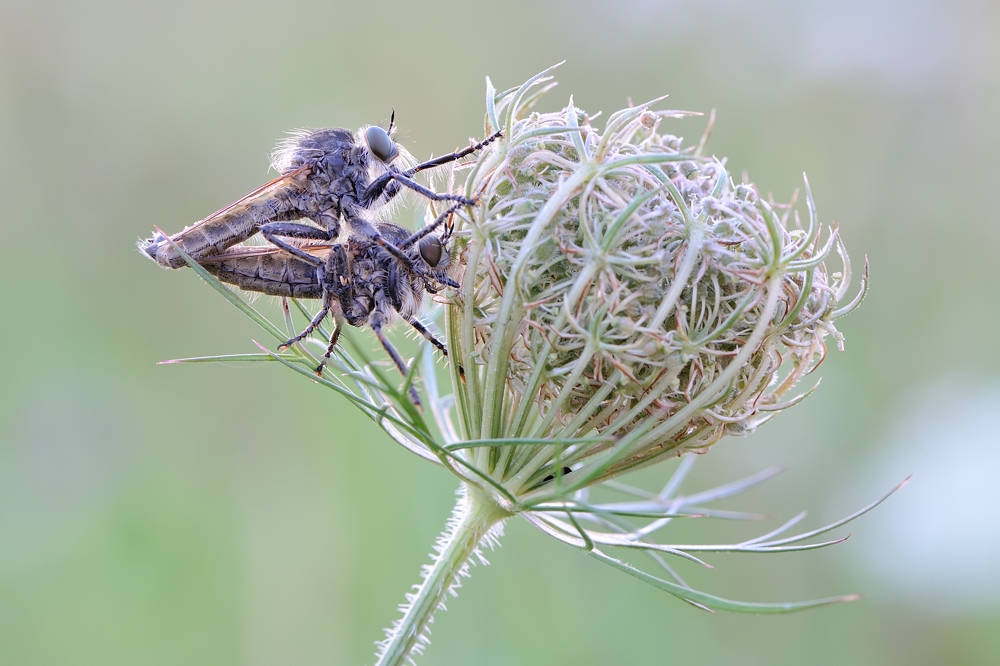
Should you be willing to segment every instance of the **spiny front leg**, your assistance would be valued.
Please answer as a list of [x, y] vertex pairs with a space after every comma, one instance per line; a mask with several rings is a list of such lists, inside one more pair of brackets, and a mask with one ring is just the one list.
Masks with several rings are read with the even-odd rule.
[[502, 136], [502, 131], [498, 131], [483, 141], [469, 146], [467, 148], [434, 158], [419, 164], [403, 172], [406, 176], [411, 176], [420, 171], [438, 166], [455, 161], [483, 148]]
[[328, 347], [315, 371], [316, 376], [322, 377], [323, 371], [325, 366], [331, 357], [338, 342], [345, 321], [343, 316], [335, 315], [335, 326], [330, 338]]
[[[430, 331], [418, 320], [414, 318], [405, 320], [428, 341], [439, 350], [442, 355], [448, 358], [448, 352], [446, 346]], [[456, 364], [460, 377], [464, 379], [465, 374], [464, 369], [461, 365]]]
[[[399, 171], [390, 171], [382, 176], [414, 191], [433, 201], [455, 201], [468, 206], [475, 205], [475, 201], [464, 196], [446, 193], [438, 193], [418, 183], [408, 176]], [[381, 194], [381, 190], [375, 191], [374, 184], [364, 191], [363, 200], [366, 207]]]
[[[399, 248], [404, 249], [418, 242], [433, 232], [440, 226], [446, 222], [449, 218], [452, 215], [465, 205], [464, 203], [459, 203], [448, 208], [431, 223], [425, 226], [410, 236], [400, 243]], [[450, 238], [450, 225], [446, 225], [446, 236]], [[428, 261], [429, 265], [433, 266], [438, 263]], [[446, 242], [446, 238], [440, 241], [442, 243]]]
[[419, 333], [442, 353], [443, 356], [448, 357], [447, 347], [440, 341], [417, 319], [407, 319], [406, 321]]
[[[316, 329], [329, 313], [331, 309], [331, 298], [327, 294], [324, 298], [324, 303], [322, 307], [309, 324], [302, 332], [278, 346], [278, 351], [283, 351], [307, 337]], [[326, 358], [324, 356], [324, 363]]]

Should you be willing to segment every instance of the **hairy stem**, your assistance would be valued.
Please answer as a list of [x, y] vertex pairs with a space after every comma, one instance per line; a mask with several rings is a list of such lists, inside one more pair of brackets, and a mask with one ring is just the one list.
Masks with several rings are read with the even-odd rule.
[[420, 654], [429, 641], [429, 627], [437, 610], [443, 608], [446, 595], [457, 596], [457, 588], [461, 586], [460, 577], [466, 577], [470, 561], [487, 564], [479, 549], [484, 545], [494, 546], [501, 533], [502, 522], [510, 515], [479, 489], [464, 484], [446, 529], [435, 545], [435, 553], [432, 565], [424, 567], [424, 577], [416, 592], [407, 595], [407, 603], [403, 607], [404, 614], [387, 633], [387, 638], [379, 644], [377, 666], [395, 666], [413, 662], [413, 654]]

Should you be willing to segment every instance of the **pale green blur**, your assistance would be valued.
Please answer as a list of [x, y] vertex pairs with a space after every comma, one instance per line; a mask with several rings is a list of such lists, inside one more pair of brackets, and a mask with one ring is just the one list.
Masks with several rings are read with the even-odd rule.
[[[264, 334], [188, 271], [163, 271], [137, 253], [133, 244], [156, 226], [173, 233], [268, 180], [267, 154], [286, 130], [385, 122], [394, 108], [403, 144], [418, 158], [444, 153], [482, 134], [486, 74], [502, 90], [565, 58], [544, 104], [610, 111], [670, 92], [664, 107], [718, 112], [709, 150], [782, 201], [809, 175], [822, 222], [837, 222], [857, 266], [870, 255], [873, 288], [859, 310], [837, 324], [847, 337], [847, 354], [829, 352], [817, 393], [749, 438], [721, 442], [699, 465], [686, 488], [693, 492], [782, 462], [794, 466], [777, 480], [726, 505], [787, 518], [808, 507], [810, 527], [851, 512], [916, 470], [912, 484], [854, 527], [850, 542], [819, 553], [711, 558], [715, 572], [680, 563], [677, 570], [699, 589], [744, 600], [781, 602], [864, 591], [860, 602], [783, 617], [709, 615], [586, 558], [514, 520], [502, 545], [438, 617], [424, 664], [987, 664], [1000, 662], [1000, 498], [996, 490], [951, 497], [997, 464], [1000, 436], [974, 422], [1000, 412], [999, 226], [995, 192], [1000, 176], [1000, 22], [995, 5], [978, 2], [670, 2], [364, 3], [0, 3], [0, 226], [4, 251], [0, 278], [0, 664], [365, 664], [418, 572], [453, 503], [454, 478], [400, 449], [334, 395], [277, 366], [156, 366], [159, 359], [251, 351]], [[733, 540], [749, 528], [719, 522], [679, 526], [675, 540]], [[897, 547], [911, 542], [959, 558], [939, 569]], [[689, 143], [698, 141], [705, 119], [670, 121]], [[942, 524], [967, 526], [960, 540], [932, 526]], [[666, 466], [643, 477], [651, 485], [671, 471]], [[271, 299], [258, 299], [259, 308], [280, 317]]]

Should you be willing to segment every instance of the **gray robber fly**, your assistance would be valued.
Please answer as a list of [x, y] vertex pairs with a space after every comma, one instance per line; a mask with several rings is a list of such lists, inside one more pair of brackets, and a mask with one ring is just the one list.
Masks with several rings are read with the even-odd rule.
[[[363, 128], [355, 134], [342, 127], [297, 132], [281, 144], [272, 157], [272, 163], [280, 175], [208, 217], [167, 238], [160, 231], [137, 244], [140, 250], [163, 267], [178, 268], [186, 265], [175, 244], [196, 261], [218, 254], [258, 233], [274, 245], [311, 263], [316, 259], [298, 247], [299, 243], [283, 239], [336, 241], [340, 234], [342, 217], [350, 236], [363, 235], [376, 242], [403, 263], [408, 261], [404, 253], [366, 219], [367, 212], [389, 203], [404, 187], [435, 201], [451, 201], [474, 206], [476, 201], [459, 195], [436, 193], [411, 179], [416, 173], [458, 160], [486, 146], [500, 136], [500, 131], [474, 145], [421, 163], [404, 170], [393, 163], [407, 161], [408, 153], [390, 138], [394, 120], [394, 112], [387, 131], [378, 126]], [[304, 218], [315, 224], [302, 223]]]
[[[434, 293], [445, 287], [460, 287], [447, 275], [451, 257], [447, 247], [453, 230], [447, 220], [463, 203], [459, 203], [447, 210], [431, 224], [414, 233], [393, 223], [378, 221], [372, 223], [381, 236], [399, 250], [406, 260], [402, 261], [369, 236], [360, 234], [350, 236], [342, 243], [308, 240], [296, 246], [297, 254], [276, 246], [239, 246], [199, 260], [199, 264], [223, 282], [236, 285], [245, 290], [286, 297], [323, 299], [321, 308], [303, 331], [278, 347], [280, 351], [309, 336], [331, 312], [336, 322], [326, 351], [315, 371], [319, 376], [336, 347], [344, 322], [356, 327], [369, 326], [401, 373], [407, 375], [408, 367], [382, 330], [400, 317], [447, 357], [447, 348], [417, 318], [425, 292]], [[420, 402], [412, 386], [409, 394], [416, 405]], [[432, 233], [443, 224], [445, 231], [439, 236]]]

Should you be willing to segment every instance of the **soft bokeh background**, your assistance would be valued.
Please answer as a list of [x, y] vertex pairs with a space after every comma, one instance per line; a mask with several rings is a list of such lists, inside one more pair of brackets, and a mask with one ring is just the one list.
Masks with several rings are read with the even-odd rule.
[[[481, 134], [485, 75], [505, 88], [564, 58], [548, 108], [562, 107], [571, 92], [582, 109], [607, 111], [669, 92], [669, 107], [719, 112], [710, 150], [784, 200], [808, 172], [823, 221], [838, 223], [854, 259], [872, 258], [872, 292], [860, 310], [841, 322], [849, 352], [829, 356], [818, 393], [749, 438], [724, 441], [699, 463], [687, 489], [696, 490], [783, 462], [792, 469], [729, 506], [787, 516], [808, 507], [810, 527], [853, 511], [913, 472], [914, 482], [854, 527], [850, 541], [828, 551], [782, 556], [715, 557], [713, 572], [680, 569], [703, 589], [729, 597], [770, 602], [865, 591], [864, 601], [783, 617], [708, 615], [584, 557], [514, 520], [490, 568], [479, 568], [437, 623], [426, 664], [1000, 664], [1000, 434], [1000, 336], [997, 191], [1000, 175], [1000, 14], [996, 2], [969, 0], [770, 2], [644, 0], [480, 3], [460, 2], [22, 2], [0, 1], [0, 350], [0, 664], [364, 664], [418, 571], [453, 502], [454, 478], [402, 451], [328, 392], [278, 367], [156, 366], [162, 358], [251, 351], [261, 332], [188, 271], [164, 272], [136, 253], [133, 242], [156, 226], [175, 232], [267, 180], [267, 153], [286, 129], [385, 121], [394, 106], [405, 145], [419, 158], [444, 152]], [[675, 121], [672, 131], [696, 141], [704, 119]], [[728, 526], [716, 525], [707, 538], [726, 538]]]

